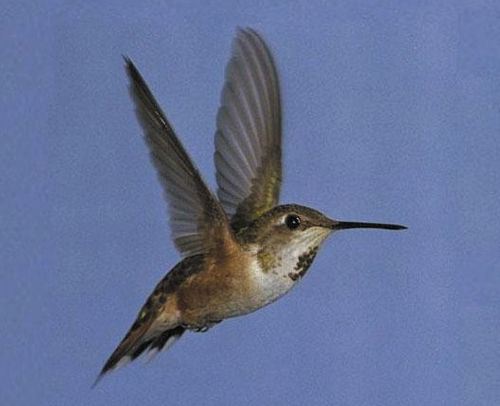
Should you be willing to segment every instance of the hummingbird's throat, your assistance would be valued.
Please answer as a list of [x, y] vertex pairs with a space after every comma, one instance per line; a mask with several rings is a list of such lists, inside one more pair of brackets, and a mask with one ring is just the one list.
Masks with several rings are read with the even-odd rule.
[[307, 251], [303, 254], [299, 256], [296, 264], [292, 272], [288, 273], [288, 277], [294, 282], [301, 278], [305, 275], [312, 263], [317, 253], [319, 246], [314, 246]]

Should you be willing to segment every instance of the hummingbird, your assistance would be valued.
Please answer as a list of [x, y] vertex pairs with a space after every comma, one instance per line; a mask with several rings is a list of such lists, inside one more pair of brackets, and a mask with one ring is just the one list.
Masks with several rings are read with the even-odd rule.
[[333, 220], [315, 209], [295, 204], [278, 205], [282, 178], [282, 112], [278, 73], [270, 51], [262, 36], [251, 28], [238, 28], [232, 47], [232, 53], [225, 72], [225, 80], [216, 121], [214, 162], [216, 169], [217, 195], [212, 193], [176, 135], [173, 128], [131, 59], [124, 57], [126, 71], [130, 82], [129, 89], [151, 158], [163, 188], [168, 207], [172, 238], [182, 258], [157, 285], [142, 307], [128, 332], [102, 368], [96, 382], [104, 375], [145, 353], [152, 356], [169, 347], [187, 331], [203, 332], [226, 319], [251, 313], [275, 301], [291, 290], [306, 274], [323, 242], [335, 231], [357, 228], [400, 230], [407, 228], [401, 225]]

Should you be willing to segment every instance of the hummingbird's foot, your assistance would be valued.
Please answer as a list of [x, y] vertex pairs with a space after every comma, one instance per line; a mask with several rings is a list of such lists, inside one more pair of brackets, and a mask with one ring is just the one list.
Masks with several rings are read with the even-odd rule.
[[217, 320], [213, 321], [209, 321], [208, 323], [201, 326], [199, 325], [188, 325], [186, 324], [182, 325], [182, 327], [194, 332], [201, 333], [207, 332], [210, 328], [217, 324], [221, 322], [223, 320]]

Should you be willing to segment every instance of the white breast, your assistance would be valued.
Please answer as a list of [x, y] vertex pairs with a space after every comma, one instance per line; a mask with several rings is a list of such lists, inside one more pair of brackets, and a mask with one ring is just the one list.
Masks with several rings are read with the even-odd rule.
[[249, 270], [254, 287], [252, 294], [251, 303], [252, 311], [262, 307], [273, 302], [285, 294], [298, 282], [297, 278], [293, 279], [289, 274], [293, 273], [298, 260], [299, 253], [291, 252], [287, 252], [286, 255], [282, 255], [281, 258], [277, 258], [276, 266], [269, 270], [265, 271], [262, 269], [257, 257], [253, 260]]

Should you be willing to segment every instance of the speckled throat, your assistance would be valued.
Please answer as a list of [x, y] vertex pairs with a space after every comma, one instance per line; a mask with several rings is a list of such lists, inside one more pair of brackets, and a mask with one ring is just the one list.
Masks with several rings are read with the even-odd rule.
[[295, 266], [293, 271], [288, 273], [288, 277], [294, 281], [295, 281], [303, 277], [307, 272], [316, 256], [319, 246], [314, 246], [306, 252], [298, 257], [298, 260]]

